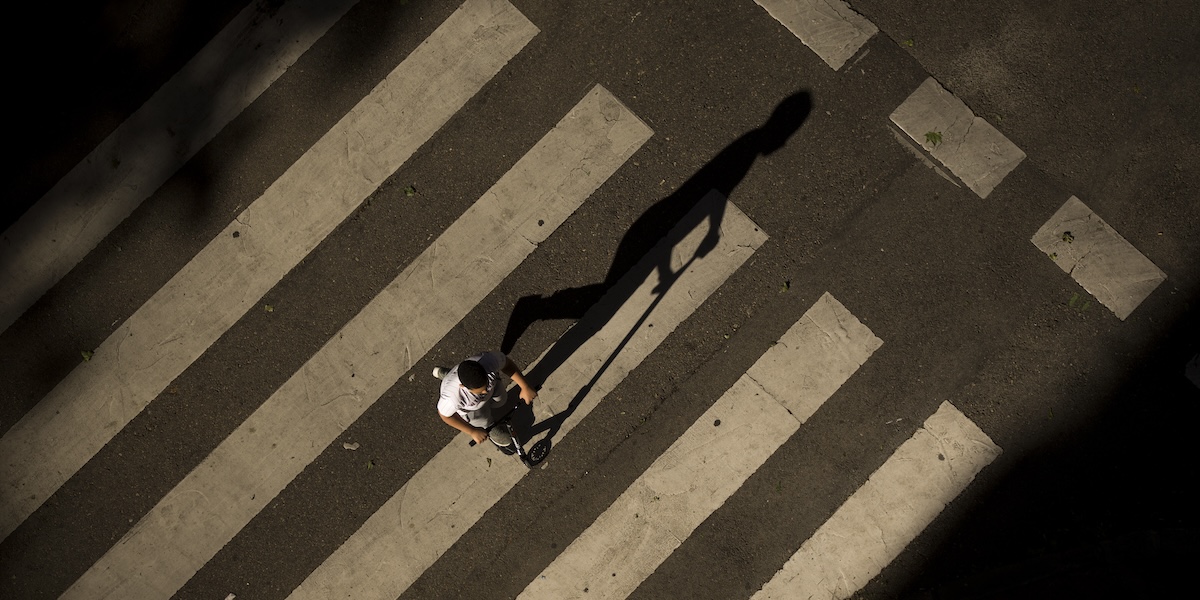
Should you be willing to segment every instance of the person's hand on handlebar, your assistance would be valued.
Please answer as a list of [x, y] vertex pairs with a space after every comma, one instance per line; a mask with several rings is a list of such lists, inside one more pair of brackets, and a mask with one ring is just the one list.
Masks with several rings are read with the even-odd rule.
[[537, 399], [537, 392], [532, 387], [529, 387], [521, 389], [520, 396], [523, 401], [528, 405], [532, 405], [533, 400]]
[[473, 428], [469, 433], [473, 440], [477, 444], [481, 444], [488, 439], [488, 434], [486, 430], [481, 428]]
[[516, 383], [520, 389], [520, 398], [526, 405], [531, 405], [538, 395], [534, 387], [527, 381], [517, 365], [511, 358], [506, 358], [506, 363], [502, 370], [502, 372], [510, 377], [514, 383]]

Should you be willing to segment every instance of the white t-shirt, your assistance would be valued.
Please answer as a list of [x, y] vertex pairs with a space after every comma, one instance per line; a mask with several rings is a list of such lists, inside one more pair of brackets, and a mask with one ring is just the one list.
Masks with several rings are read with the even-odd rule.
[[504, 405], [507, 392], [501, 381], [500, 371], [507, 362], [506, 354], [498, 352], [487, 352], [480, 355], [469, 357], [468, 360], [476, 360], [488, 373], [488, 381], [486, 393], [477, 396], [460, 384], [457, 365], [446, 375], [442, 382], [437, 407], [439, 413], [447, 417], [458, 414], [469, 422], [471, 413], [485, 406], [489, 401], [493, 401], [498, 405]]

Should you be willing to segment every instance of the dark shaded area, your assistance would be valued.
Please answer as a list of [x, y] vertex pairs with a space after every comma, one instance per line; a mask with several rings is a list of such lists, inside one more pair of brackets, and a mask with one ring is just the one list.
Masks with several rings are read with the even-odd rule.
[[[82, 351], [94, 351], [126, 319], [196, 256], [241, 210], [252, 203], [362, 97], [364, 85], [344, 70], [320, 70], [316, 76], [302, 77], [303, 65], [329, 59], [386, 73], [393, 67], [386, 35], [361, 35], [353, 31], [326, 34], [300, 57], [290, 74], [285, 72], [143, 202], [1, 334], [0, 369], [13, 373], [7, 393], [0, 396], [0, 430], [6, 431], [83, 361]], [[249, 3], [224, 0], [214, 3], [182, 2], [164, 6], [140, 2], [116, 2], [49, 15], [58, 8], [36, 8], [28, 23], [31, 34], [55, 40], [56, 53], [44, 53], [20, 66], [21, 87], [30, 94], [23, 118], [16, 120], [15, 133], [35, 141], [16, 155], [18, 176], [7, 181], [7, 202], [0, 211], [6, 229], [202, 50]], [[413, 12], [412, 4], [360, 3], [360, 12], [378, 11], [383, 32], [408, 27], [405, 15]], [[303, 30], [328, 21], [329, 3], [315, 3], [291, 14], [293, 28]], [[193, 110], [211, 120], [220, 96], [195, 98]], [[256, 1], [258, 19], [274, 18], [284, 3], [278, 0]], [[252, 61], [226, 65], [222, 75], [226, 86], [237, 82]], [[76, 102], [53, 102], [43, 98], [45, 85]], [[339, 93], [315, 96], [309, 91], [332, 81]], [[289, 97], [288, 112], [267, 108], [280, 97]], [[140, 132], [126, 131], [128, 146], [133, 147]], [[144, 250], [156, 253], [148, 261]]]
[[[72, 5], [69, 11], [54, 3], [35, 4], [22, 8], [21, 36], [8, 37], [8, 56], [30, 56], [25, 60], [10, 60], [10, 77], [15, 88], [13, 113], [22, 117], [10, 121], [9, 141], [22, 150], [11, 154], [13, 176], [5, 180], [4, 202], [0, 209], [0, 232], [4, 232], [176, 74], [244, 8], [246, 0], [219, 0], [215, 2], [146, 3], [129, 0]], [[71, 304], [71, 296], [56, 284], [26, 307], [21, 317], [1, 333], [18, 343], [6, 342], [0, 353], [0, 363], [13, 370], [10, 390], [20, 390], [20, 395], [0, 404], [0, 430], [5, 432], [81, 362], [81, 351], [93, 348], [111, 332], [111, 321], [124, 313], [112, 302], [88, 304], [83, 310], [99, 312], [111, 307], [118, 310], [89, 321], [90, 330], [84, 335], [73, 314], [64, 315], [63, 306]], [[207, 195], [207, 180], [187, 181], [198, 199]], [[119, 243], [119, 231], [100, 245]], [[79, 264], [89, 266], [97, 259], [89, 255]], [[94, 340], [80, 348], [79, 339]], [[5, 252], [0, 261], [12, 258]], [[132, 287], [119, 280], [122, 288]]]
[[71, 4], [69, 11], [57, 3], [34, 3], [22, 7], [18, 35], [8, 37], [6, 56], [27, 58], [8, 61], [8, 79], [15, 93], [9, 98], [12, 113], [23, 117], [9, 121], [9, 142], [22, 150], [11, 154], [13, 176], [6, 185], [6, 201], [0, 212], [0, 230], [5, 230], [181, 68], [246, 5], [246, 0], [152, 3], [128, 0]]
[[1112, 395], [1103, 413], [1088, 427], [1057, 439], [1052, 445], [1021, 460], [970, 512], [909, 584], [902, 597], [923, 600], [963, 599], [1158, 598], [1196, 587], [1190, 575], [1200, 533], [1195, 517], [1197, 468], [1194, 430], [1200, 416], [1200, 390], [1184, 376], [1185, 365], [1200, 351], [1200, 304], [1193, 300], [1188, 311], [1141, 361], [1140, 365]]
[[[8, 428], [81, 362], [80, 349], [94, 348], [108, 336], [118, 317], [122, 320], [160, 288], [222, 229], [241, 206], [247, 205], [418, 44], [454, 7], [416, 14], [412, 4], [360, 3], [359, 14], [346, 24], [377, 23], [382, 34], [366, 36], [344, 25], [325, 35], [280, 78], [201, 151], [6, 332], [2, 365], [13, 365], [8, 392], [0, 406], [0, 426]], [[309, 297], [273, 289], [263, 298], [280, 309], [273, 313], [251, 310], [0, 544], [0, 598], [55, 598], [83, 573], [242, 422], [395, 275], [379, 268], [354, 279], [355, 286], [336, 285], [324, 278], [339, 302], [305, 302]], [[190, 36], [182, 30], [200, 26], [199, 21], [160, 23], [164, 31], [153, 30], [153, 39]], [[174, 52], [173, 46], [140, 39], [140, 53]], [[322, 61], [356, 66], [357, 72], [311, 68]], [[222, 21], [200, 36], [193, 54], [227, 24]], [[162, 67], [162, 84], [192, 56], [184, 55], [175, 67]], [[324, 289], [308, 280], [292, 286], [319, 295]], [[290, 113], [263, 114], [288, 97]], [[330, 80], [338, 84], [337, 93], [303, 94], [310, 89], [328, 89]], [[133, 245], [156, 248], [149, 265], [140, 262], [146, 255]], [[114, 17], [107, 35], [118, 36], [120, 20]], [[387, 35], [411, 27], [421, 27], [414, 35]], [[66, 78], [65, 71], [43, 64], [55, 77]], [[194, 4], [196, 10], [216, 11], [223, 6]], [[248, 3], [242, 0], [231, 7], [230, 19]], [[271, 11], [283, 3], [272, 0], [258, 3]], [[347, 269], [325, 269], [350, 280]], [[147, 98], [132, 98], [130, 114]], [[331, 260], [313, 253], [305, 262]], [[119, 274], [98, 287], [95, 279]], [[162, 237], [172, 238], [170, 245], [154, 245]], [[366, 254], [391, 256], [390, 248]], [[129, 115], [113, 116], [113, 128]], [[150, 78], [155, 74], [142, 72], [130, 76]], [[147, 85], [146, 97], [158, 88]], [[75, 165], [63, 162], [63, 173]], [[47, 190], [57, 178], [46, 179]]]
[[[763, 125], [742, 135], [723, 149], [675, 191], [650, 207], [634, 222], [619, 244], [604, 281], [580, 287], [560, 290], [548, 296], [526, 296], [519, 299], [510, 318], [501, 347], [502, 352], [508, 353], [526, 328], [536, 320], [581, 319], [587, 311], [589, 319], [570, 328], [526, 375], [532, 385], [539, 388], [551, 374], [608, 322], [652, 272], [658, 272], [659, 283], [654, 290], [656, 298], [588, 383], [581, 388], [565, 410], [546, 421], [532, 425], [532, 410], [518, 411], [513, 421], [525, 439], [548, 430], [546, 437], [534, 445], [538, 453], [548, 453], [554, 437], [677, 279], [695, 261], [704, 257], [716, 247], [727, 200], [759, 156], [767, 156], [781, 148], [806, 120], [812, 108], [811, 94], [801, 91], [783, 99]], [[671, 249], [707, 220], [708, 232], [694, 254], [676, 271], [671, 268]], [[647, 241], [661, 240], [657, 245], [647, 254]]]

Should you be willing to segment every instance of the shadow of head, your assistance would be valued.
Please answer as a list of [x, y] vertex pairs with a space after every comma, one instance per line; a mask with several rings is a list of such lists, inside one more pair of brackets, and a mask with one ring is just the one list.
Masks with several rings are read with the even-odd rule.
[[812, 104], [811, 96], [806, 90], [787, 97], [777, 106], [768, 120], [756, 131], [761, 154], [768, 155], [782, 148], [791, 135], [795, 133], [811, 112]]

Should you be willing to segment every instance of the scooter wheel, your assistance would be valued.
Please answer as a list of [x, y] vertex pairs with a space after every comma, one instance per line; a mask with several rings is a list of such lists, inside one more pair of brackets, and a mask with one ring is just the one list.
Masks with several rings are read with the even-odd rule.
[[545, 440], [541, 440], [534, 444], [526, 451], [530, 462], [534, 464], [540, 463], [548, 454], [550, 447], [549, 443]]

